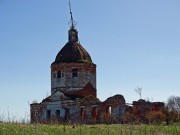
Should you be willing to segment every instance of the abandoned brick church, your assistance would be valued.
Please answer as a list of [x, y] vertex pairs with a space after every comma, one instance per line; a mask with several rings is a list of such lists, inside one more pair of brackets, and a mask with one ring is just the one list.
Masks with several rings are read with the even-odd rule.
[[110, 97], [103, 102], [102, 102], [97, 98], [96, 79], [96, 64], [94, 64], [89, 54], [83, 47], [79, 42], [78, 37], [78, 32], [75, 27], [72, 15], [71, 11], [71, 24], [70, 29], [68, 32], [68, 41], [65, 45], [59, 52], [56, 57], [54, 62], [51, 65], [51, 95], [40, 102], [42, 103], [32, 103], [30, 106], [31, 116], [31, 123], [39, 123], [55, 121], [58, 122], [64, 122], [81, 123], [79, 122], [88, 123], [94, 123], [92, 122], [100, 123], [104, 123], [110, 117], [114, 119], [119, 119], [125, 111], [125, 98], [121, 95], [117, 95]]

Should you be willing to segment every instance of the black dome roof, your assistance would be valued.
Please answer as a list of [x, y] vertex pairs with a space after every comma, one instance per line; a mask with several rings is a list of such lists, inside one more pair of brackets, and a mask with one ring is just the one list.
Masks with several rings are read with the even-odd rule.
[[76, 42], [70, 42], [69, 40], [69, 42], [65, 44], [65, 45], [59, 52], [56, 57], [55, 61], [52, 63], [65, 63], [80, 62], [87, 62], [92, 63], [92, 60], [88, 52], [84, 49], [80, 43]]

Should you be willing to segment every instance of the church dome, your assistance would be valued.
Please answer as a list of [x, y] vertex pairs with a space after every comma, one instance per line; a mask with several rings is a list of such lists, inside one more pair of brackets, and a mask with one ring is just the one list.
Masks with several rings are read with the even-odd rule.
[[90, 56], [88, 52], [83, 48], [81, 44], [77, 42], [73, 42], [69, 41], [69, 42], [65, 44], [65, 46], [61, 49], [57, 55], [55, 60], [54, 63], [65, 63], [80, 62], [87, 62], [92, 63], [91, 57]]

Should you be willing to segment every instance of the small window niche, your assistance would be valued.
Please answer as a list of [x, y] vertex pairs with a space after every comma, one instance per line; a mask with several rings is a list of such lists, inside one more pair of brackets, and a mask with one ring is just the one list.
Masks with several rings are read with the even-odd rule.
[[81, 108], [80, 111], [80, 117], [82, 121], [84, 118], [84, 108]]
[[61, 78], [61, 71], [58, 71], [57, 74], [57, 78]]
[[78, 77], [78, 70], [76, 69], [72, 69], [72, 77]]
[[71, 109], [67, 108], [65, 110], [65, 120], [68, 120], [70, 117], [70, 110]]
[[49, 120], [51, 116], [51, 112], [52, 111], [48, 110], [46, 112], [46, 118]]
[[56, 110], [56, 118], [59, 119], [60, 119], [60, 110]]
[[93, 107], [92, 110], [92, 116], [93, 120], [96, 120], [97, 118], [97, 107]]
[[58, 71], [57, 74], [57, 78], [61, 78], [64, 77], [64, 72], [62, 71]]

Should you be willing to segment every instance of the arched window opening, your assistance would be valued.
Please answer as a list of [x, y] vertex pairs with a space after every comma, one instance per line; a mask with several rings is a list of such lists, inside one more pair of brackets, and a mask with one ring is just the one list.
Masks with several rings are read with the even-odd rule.
[[81, 108], [80, 111], [80, 117], [82, 121], [84, 118], [84, 108]]
[[72, 69], [72, 77], [78, 77], [78, 70], [76, 69]]
[[96, 120], [97, 118], [97, 107], [93, 107], [92, 110], [92, 116], [93, 120]]
[[49, 110], [46, 111], [46, 116], [47, 120], [49, 120], [51, 116], [51, 111]]

